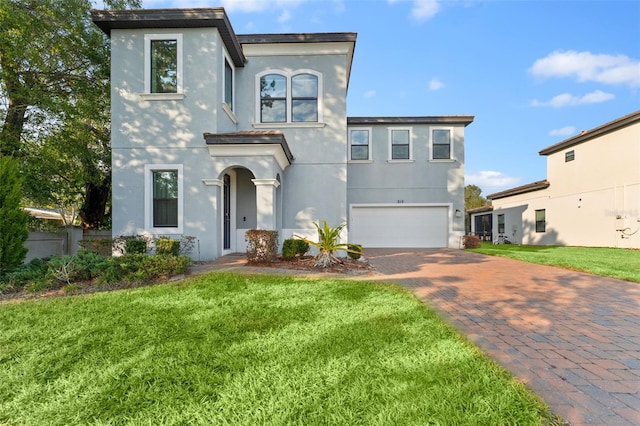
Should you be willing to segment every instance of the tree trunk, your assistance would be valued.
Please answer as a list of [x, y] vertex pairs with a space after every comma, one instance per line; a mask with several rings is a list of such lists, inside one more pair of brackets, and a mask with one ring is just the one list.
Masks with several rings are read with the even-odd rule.
[[26, 99], [17, 99], [10, 97], [8, 107], [0, 136], [0, 156], [6, 156], [15, 157], [19, 156], [21, 145], [21, 136], [26, 118], [26, 114], [28, 103]]
[[85, 228], [97, 229], [103, 225], [106, 210], [110, 195], [111, 188], [110, 181], [110, 175], [105, 180], [98, 185], [92, 183], [88, 183], [85, 188], [85, 198], [79, 214]]

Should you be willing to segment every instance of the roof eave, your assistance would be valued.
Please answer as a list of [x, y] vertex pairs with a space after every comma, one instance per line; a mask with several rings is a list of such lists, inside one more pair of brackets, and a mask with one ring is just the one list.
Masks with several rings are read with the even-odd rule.
[[235, 66], [242, 68], [247, 61], [242, 49], [224, 8], [190, 8], [188, 9], [145, 9], [123, 10], [91, 10], [92, 20], [109, 38], [113, 29], [147, 29], [170, 28], [217, 28]]

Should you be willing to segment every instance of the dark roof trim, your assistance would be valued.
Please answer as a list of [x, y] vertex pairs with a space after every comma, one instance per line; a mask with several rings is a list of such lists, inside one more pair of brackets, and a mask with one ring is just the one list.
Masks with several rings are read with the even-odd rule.
[[204, 133], [204, 138], [207, 145], [249, 145], [253, 144], [266, 145], [280, 145], [290, 164], [293, 162], [294, 158], [291, 152], [285, 137], [283, 133], [279, 131], [240, 131], [240, 132], [216, 134], [210, 133]]
[[640, 121], [640, 110], [639, 110], [632, 113], [612, 121], [588, 131], [582, 133], [539, 151], [539, 155], [548, 155], [587, 141], [605, 134], [611, 132]]
[[492, 194], [488, 195], [487, 198], [493, 200], [507, 197], [536, 191], [548, 188], [550, 186], [550, 182], [546, 180], [541, 180], [543, 181], [538, 181], [525, 185]]
[[448, 116], [422, 116], [400, 117], [347, 117], [347, 125], [384, 124], [463, 124], [465, 127], [474, 121], [474, 116], [470, 115], [452, 115]]
[[486, 206], [483, 206], [467, 210], [467, 214], [472, 214], [481, 213], [490, 212], [493, 210], [493, 206], [489, 205], [484, 205]]
[[349, 32], [342, 32], [340, 33], [311, 33], [267, 34], [254, 34], [238, 35], [237, 38], [241, 44], [263, 44], [296, 43], [322, 43], [345, 42], [355, 43], [357, 37], [357, 33]]
[[217, 28], [232, 59], [235, 66], [243, 67], [246, 59], [233, 29], [224, 8], [192, 8], [188, 9], [146, 9], [124, 10], [91, 10], [92, 21], [109, 37], [112, 29], [149, 29], [172, 28]]

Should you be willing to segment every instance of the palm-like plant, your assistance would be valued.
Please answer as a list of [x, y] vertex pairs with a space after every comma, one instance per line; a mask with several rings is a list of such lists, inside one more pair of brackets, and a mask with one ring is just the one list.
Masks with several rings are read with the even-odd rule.
[[315, 257], [315, 266], [325, 268], [338, 263], [343, 263], [333, 254], [338, 250], [343, 250], [347, 252], [354, 251], [349, 248], [347, 243], [340, 243], [340, 233], [346, 225], [346, 222], [334, 228], [330, 227], [327, 222], [323, 219], [323, 225], [321, 228], [318, 223], [314, 222], [313, 223], [317, 230], [318, 234], [318, 241], [316, 242], [302, 237], [296, 236], [311, 245], [317, 248], [320, 252]]

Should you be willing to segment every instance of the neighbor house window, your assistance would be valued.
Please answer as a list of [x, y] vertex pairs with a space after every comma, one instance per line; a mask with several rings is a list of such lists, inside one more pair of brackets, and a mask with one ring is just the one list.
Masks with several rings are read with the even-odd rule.
[[182, 179], [182, 165], [145, 165], [145, 190], [146, 194], [145, 199], [146, 212], [145, 217], [145, 227], [150, 230], [154, 230], [165, 233], [175, 233], [182, 232], [182, 206], [183, 202]]
[[500, 234], [504, 234], [505, 230], [505, 216], [504, 214], [500, 214], [497, 216], [498, 222], [498, 233]]
[[370, 160], [371, 158], [370, 140], [371, 130], [367, 128], [368, 129], [354, 129], [349, 129], [350, 156], [350, 160]]
[[450, 159], [452, 158], [452, 129], [435, 128], [431, 130], [432, 149], [432, 155], [431, 157], [433, 160]]
[[152, 94], [175, 94], [182, 93], [182, 34], [145, 34], [145, 93]]
[[316, 123], [321, 121], [321, 91], [322, 83], [321, 74], [310, 70], [301, 70], [291, 73], [280, 71], [267, 72], [258, 75], [259, 95], [259, 107], [258, 116], [261, 123]]
[[575, 158], [575, 152], [576, 151], [573, 150], [565, 152], [565, 162], [569, 162], [574, 160]]
[[229, 61], [225, 56], [224, 67], [224, 103], [233, 111], [234, 83], [234, 70]]
[[546, 231], [546, 213], [545, 209], [540, 209], [542, 210], [535, 210], [535, 222], [536, 232], [542, 233]]
[[391, 160], [407, 160], [411, 159], [411, 130], [404, 128], [396, 128], [394, 129], [389, 129], [390, 141], [390, 149], [391, 151], [390, 156]]

